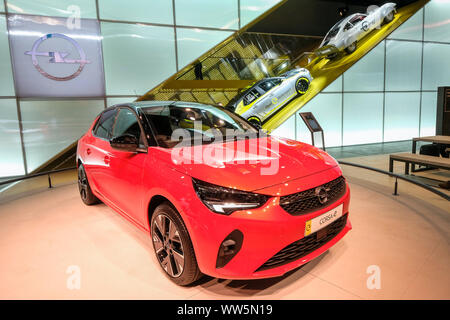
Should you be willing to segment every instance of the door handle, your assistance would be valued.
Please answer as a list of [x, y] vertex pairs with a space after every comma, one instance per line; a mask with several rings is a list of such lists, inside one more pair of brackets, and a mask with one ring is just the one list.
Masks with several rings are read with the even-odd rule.
[[110, 162], [110, 157], [109, 156], [105, 156], [104, 158], [104, 162], [105, 164], [109, 164]]
[[92, 154], [91, 153], [91, 149], [89, 148], [87, 148], [86, 153], [88, 155]]

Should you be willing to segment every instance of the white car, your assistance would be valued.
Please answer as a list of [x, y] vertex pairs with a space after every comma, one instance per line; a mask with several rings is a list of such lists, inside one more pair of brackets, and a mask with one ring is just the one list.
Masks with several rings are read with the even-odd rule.
[[304, 68], [293, 69], [277, 77], [266, 78], [255, 83], [230, 102], [227, 107], [251, 123], [257, 126], [261, 126], [262, 122], [282, 107], [296, 96], [305, 94], [308, 89], [313, 78], [308, 70]]
[[355, 51], [357, 47], [357, 42], [367, 35], [373, 30], [384, 24], [390, 23], [394, 19], [396, 3], [387, 3], [380, 7], [377, 7], [371, 10], [369, 6], [368, 14], [356, 13], [345, 18], [336, 23], [326, 35], [318, 49], [314, 50], [317, 56], [327, 56], [329, 59], [335, 57], [340, 51], [344, 50], [349, 54]]

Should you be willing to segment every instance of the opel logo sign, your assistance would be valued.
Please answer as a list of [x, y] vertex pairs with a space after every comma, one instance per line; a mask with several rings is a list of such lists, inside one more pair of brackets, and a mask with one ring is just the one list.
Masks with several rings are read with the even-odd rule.
[[[81, 73], [83, 69], [86, 64], [91, 63], [86, 58], [85, 52], [75, 40], [63, 34], [57, 33], [51, 33], [43, 36], [34, 42], [33, 46], [31, 51], [26, 51], [25, 54], [31, 56], [33, 64], [38, 71], [44, 76], [49, 79], [59, 81], [67, 81], [75, 78]], [[73, 64], [78, 65], [78, 69], [70, 75], [62, 77], [52, 75], [43, 70], [43, 68], [39, 65], [38, 58], [40, 56], [45, 57], [49, 57], [48, 63], [65, 64]], [[78, 55], [78, 59], [68, 58], [71, 54], [67, 52], [56, 51], [52, 51], [42, 52], [38, 51], [40, 45], [45, 41], [52, 38], [58, 38], [63, 39], [69, 42], [75, 49]]]
[[321, 186], [316, 188], [315, 189], [315, 196], [317, 196], [320, 203], [323, 204], [327, 202], [328, 200], [328, 192], [331, 190], [328, 188], [323, 187], [325, 186]]

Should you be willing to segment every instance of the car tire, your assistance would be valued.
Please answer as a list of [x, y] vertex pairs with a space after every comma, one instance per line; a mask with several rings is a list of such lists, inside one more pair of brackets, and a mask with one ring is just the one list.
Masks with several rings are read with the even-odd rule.
[[328, 55], [327, 54], [327, 59], [331, 60], [337, 57], [338, 55], [338, 53], [333, 53]]
[[393, 21], [395, 14], [394, 16], [394, 12], [393, 10], [391, 11], [385, 16], [383, 20], [383, 24], [387, 24], [391, 22], [392, 21]]
[[310, 82], [306, 77], [300, 77], [296, 80], [295, 87], [297, 94], [302, 95], [306, 93], [309, 88]]
[[356, 41], [354, 42], [347, 47], [346, 46], [345, 51], [349, 54], [354, 53], [352, 52], [356, 51], [357, 47], [357, 43]]
[[150, 225], [152, 241], [156, 257], [161, 267], [168, 278], [178, 285], [185, 286], [189, 285], [201, 278], [202, 274], [197, 263], [193, 246], [187, 229], [183, 221], [178, 213], [170, 203], [164, 202], [156, 208], [152, 216]]
[[84, 167], [81, 163], [78, 168], [78, 187], [81, 199], [82, 199], [83, 203], [87, 205], [91, 205], [99, 203], [100, 201], [93, 193], [90, 186]]
[[258, 117], [254, 116], [247, 118], [247, 121], [258, 129], [261, 129], [262, 125], [261, 121]]

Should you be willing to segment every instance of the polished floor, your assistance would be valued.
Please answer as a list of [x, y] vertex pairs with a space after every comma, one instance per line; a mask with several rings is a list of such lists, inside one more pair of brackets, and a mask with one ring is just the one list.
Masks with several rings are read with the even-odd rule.
[[[103, 204], [87, 207], [80, 201], [75, 184], [62, 186], [5, 203], [0, 206], [0, 299], [254, 299], [450, 299], [450, 207], [447, 201], [410, 184], [400, 182], [400, 196], [392, 196], [392, 178], [351, 167], [343, 167], [352, 189], [351, 215], [353, 229], [334, 247], [314, 261], [280, 278], [246, 281], [223, 280], [206, 277], [196, 285], [187, 288], [174, 285], [162, 273], [156, 261], [148, 234], [139, 230]], [[369, 289], [367, 285], [372, 267], [379, 271], [380, 288]], [[79, 289], [69, 289], [75, 280], [79, 278]], [[373, 160], [382, 163], [384, 159]]]
[[[411, 152], [412, 148], [412, 140], [403, 141], [389, 142], [358, 145], [326, 148], [327, 153], [328, 153], [337, 159], [356, 157], [377, 155], [394, 153], [405, 152]], [[418, 146], [418, 150], [421, 144], [419, 141]]]

